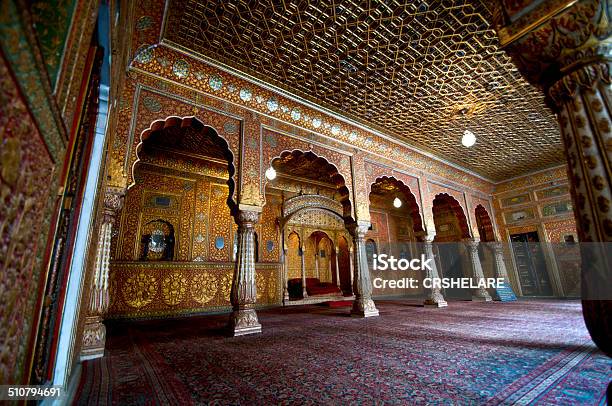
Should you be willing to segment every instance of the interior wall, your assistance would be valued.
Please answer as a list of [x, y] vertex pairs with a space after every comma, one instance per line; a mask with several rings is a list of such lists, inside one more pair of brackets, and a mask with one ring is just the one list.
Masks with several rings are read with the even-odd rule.
[[[505, 182], [497, 185], [493, 197], [497, 225], [503, 242], [508, 243], [511, 235], [529, 232], [537, 232], [544, 251], [547, 269], [555, 295], [565, 297], [580, 297], [580, 255], [578, 245], [564, 242], [570, 238], [578, 242], [575, 219], [569, 192], [569, 182], [565, 165]], [[505, 243], [505, 258], [511, 281], [516, 288], [520, 285], [510, 245]]]
[[[127, 191], [123, 208], [121, 224], [116, 243], [117, 255], [111, 265], [111, 304], [108, 315], [112, 318], [174, 315], [226, 310], [230, 307], [229, 296], [234, 268], [236, 236], [237, 228], [227, 203], [229, 191], [226, 181], [228, 173], [216, 164], [208, 164], [204, 161], [198, 162], [197, 168], [189, 172], [177, 171], [181, 164], [173, 165], [177, 161], [158, 155], [154, 161], [157, 165], [141, 164], [136, 172], [136, 184]], [[259, 243], [259, 261], [256, 265], [258, 306], [281, 303], [279, 291], [281, 284], [278, 254], [278, 233], [275, 221], [279, 208], [278, 202], [272, 199], [262, 212], [260, 221], [256, 227]], [[149, 221], [162, 220], [172, 224], [175, 231], [174, 261], [142, 261], [142, 237], [150, 232]]]

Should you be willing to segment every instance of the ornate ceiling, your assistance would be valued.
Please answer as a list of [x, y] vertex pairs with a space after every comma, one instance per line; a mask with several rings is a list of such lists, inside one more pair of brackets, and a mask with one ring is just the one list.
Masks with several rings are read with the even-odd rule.
[[[490, 11], [485, 0], [460, 0], [403, 2], [392, 0], [362, 2], [356, 1], [240, 1], [170, 0], [165, 28], [164, 40], [189, 51], [218, 61], [340, 113], [474, 171], [490, 179], [501, 180], [527, 172], [552, 166], [564, 161], [559, 133], [554, 116], [545, 108], [541, 94], [524, 81], [511, 61], [499, 48], [495, 33], [489, 25]], [[477, 145], [468, 149], [461, 145], [461, 136], [467, 128], [478, 136]]]
[[298, 151], [291, 153], [286, 153], [273, 161], [272, 165], [280, 176], [287, 176], [298, 179], [311, 181], [326, 187], [336, 188], [338, 186], [344, 185], [344, 179], [338, 173], [337, 169], [323, 158], [318, 157], [314, 154], [309, 152], [305, 153]]
[[216, 161], [227, 162], [226, 153], [226, 148], [215, 141], [214, 134], [208, 127], [200, 128], [171, 126], [157, 131], [152, 132], [149, 138], [144, 142], [143, 147], [145, 153], [151, 150], [162, 150], [173, 153], [184, 154], [188, 153], [192, 154], [194, 158], [211, 158]]

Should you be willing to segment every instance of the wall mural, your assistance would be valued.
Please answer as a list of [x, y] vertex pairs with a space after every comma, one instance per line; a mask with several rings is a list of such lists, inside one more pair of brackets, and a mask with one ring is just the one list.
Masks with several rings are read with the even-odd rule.
[[[2, 52], [0, 50], [0, 129], [0, 192], [3, 202], [0, 206], [1, 225], [0, 230], [0, 267], [4, 270], [0, 274], [0, 316], [0, 330], [6, 332], [0, 345], [0, 382], [18, 382], [26, 368], [26, 358], [32, 350], [28, 348], [30, 335], [35, 328], [38, 306], [39, 284], [44, 265], [43, 256], [52, 215], [54, 192], [58, 190], [58, 176], [54, 176], [55, 162], [20, 92]], [[19, 290], [14, 289], [15, 284], [21, 285]]]

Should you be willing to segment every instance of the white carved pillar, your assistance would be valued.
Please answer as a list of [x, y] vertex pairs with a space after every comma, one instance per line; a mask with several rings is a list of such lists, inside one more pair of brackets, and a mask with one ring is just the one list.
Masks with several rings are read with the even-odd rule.
[[290, 299], [289, 294], [289, 272], [288, 253], [288, 249], [284, 246], [281, 251], [282, 258], [282, 262], [284, 270], [283, 275], [284, 273], [284, 286], [283, 303], [287, 303]]
[[353, 316], [364, 317], [378, 316], [379, 313], [371, 296], [372, 292], [372, 286], [370, 278], [370, 273], [367, 260], [365, 237], [369, 227], [369, 222], [359, 221], [352, 226], [350, 230], [353, 235], [354, 251], [354, 276], [353, 289], [355, 296], [351, 313]]
[[[472, 270], [472, 277], [474, 284], [478, 284], [482, 280], [484, 279], [484, 275], [478, 252], [479, 241], [475, 239], [468, 239], [466, 242]], [[482, 287], [473, 289], [472, 294], [472, 301], [492, 301], [492, 299], [488, 292], [484, 287]]]
[[503, 245], [501, 242], [492, 242], [491, 245], [493, 249], [494, 253], [494, 261], [495, 277], [499, 279], [503, 279], [504, 283], [503, 287], [496, 289], [496, 296], [493, 300], [500, 301], [513, 301], [517, 300], [515, 295], [510, 284], [504, 260]]
[[[445, 300], [440, 290], [440, 288], [431, 286], [433, 287], [426, 289], [426, 297], [424, 301], [424, 306], [429, 307], [436, 307], [440, 308], [449, 306]], [[426, 278], [430, 278], [430, 280], [439, 278], [437, 267], [433, 250], [433, 237], [427, 237], [424, 243], [425, 259], [431, 259], [431, 269], [426, 269]]]
[[354, 294], [353, 286], [354, 284], [354, 255], [354, 251], [353, 247], [349, 247], [349, 267], [350, 279], [351, 295]]
[[305, 244], [302, 244], [301, 253], [301, 266], [302, 286], [303, 298], [307, 298], [308, 296], [306, 286], [306, 276], [305, 263], [305, 259], [306, 251]]
[[315, 248], [315, 256], [314, 254], [315, 262], [315, 272], [316, 278], [320, 280], [319, 260], [318, 262], [319, 255], [318, 248]]
[[230, 331], [233, 336], [237, 336], [256, 333], [260, 333], [262, 328], [260, 324], [255, 310], [256, 298], [256, 281], [255, 258], [254, 227], [259, 218], [261, 208], [253, 207], [253, 210], [248, 210], [240, 209], [237, 216], [238, 230], [238, 250], [231, 292], [231, 302], [233, 311], [230, 317], [229, 325]]
[[99, 232], [90, 295], [88, 310], [88, 315], [85, 320], [81, 351], [81, 360], [97, 358], [104, 356], [106, 331], [103, 319], [110, 303], [108, 282], [109, 274], [110, 250], [113, 227], [123, 203], [123, 191], [110, 189], [105, 193], [102, 222]]
[[[338, 260], [339, 254], [339, 249], [337, 246], [335, 249], [335, 260], [336, 274], [337, 286], [340, 291], [342, 291], [341, 288], [340, 278], [339, 265], [339, 258]], [[330, 263], [331, 265], [331, 260]]]

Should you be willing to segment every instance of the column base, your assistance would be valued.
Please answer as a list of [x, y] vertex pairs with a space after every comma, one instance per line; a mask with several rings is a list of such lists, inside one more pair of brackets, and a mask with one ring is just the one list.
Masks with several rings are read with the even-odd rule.
[[261, 333], [262, 327], [258, 320], [258, 319], [255, 309], [242, 309], [238, 310], [234, 310], [230, 316], [229, 329], [230, 334], [235, 337], [244, 335]]
[[307, 298], [308, 296], [307, 292], [304, 288], [303, 292], [302, 296], [304, 297], [302, 298]]
[[102, 318], [98, 316], [87, 316], [83, 333], [83, 338], [80, 357], [81, 361], [104, 357], [105, 350], [106, 330], [105, 326], [102, 322]]
[[483, 288], [481, 288], [473, 290], [472, 297], [472, 301], [490, 302], [492, 299], [487, 290]]
[[425, 299], [423, 303], [424, 307], [433, 307], [438, 308], [447, 307], [448, 305], [440, 291], [436, 289], [436, 290], [431, 292], [427, 298]]
[[448, 307], [448, 303], [447, 302], [443, 300], [439, 300], [435, 301], [431, 299], [426, 299], [423, 303], [424, 308], [425, 307], [434, 308], [439, 308]]
[[355, 299], [351, 311], [351, 316], [356, 317], [364, 318], [369, 317], [374, 317], [379, 316], [379, 312], [374, 303], [372, 299]]

